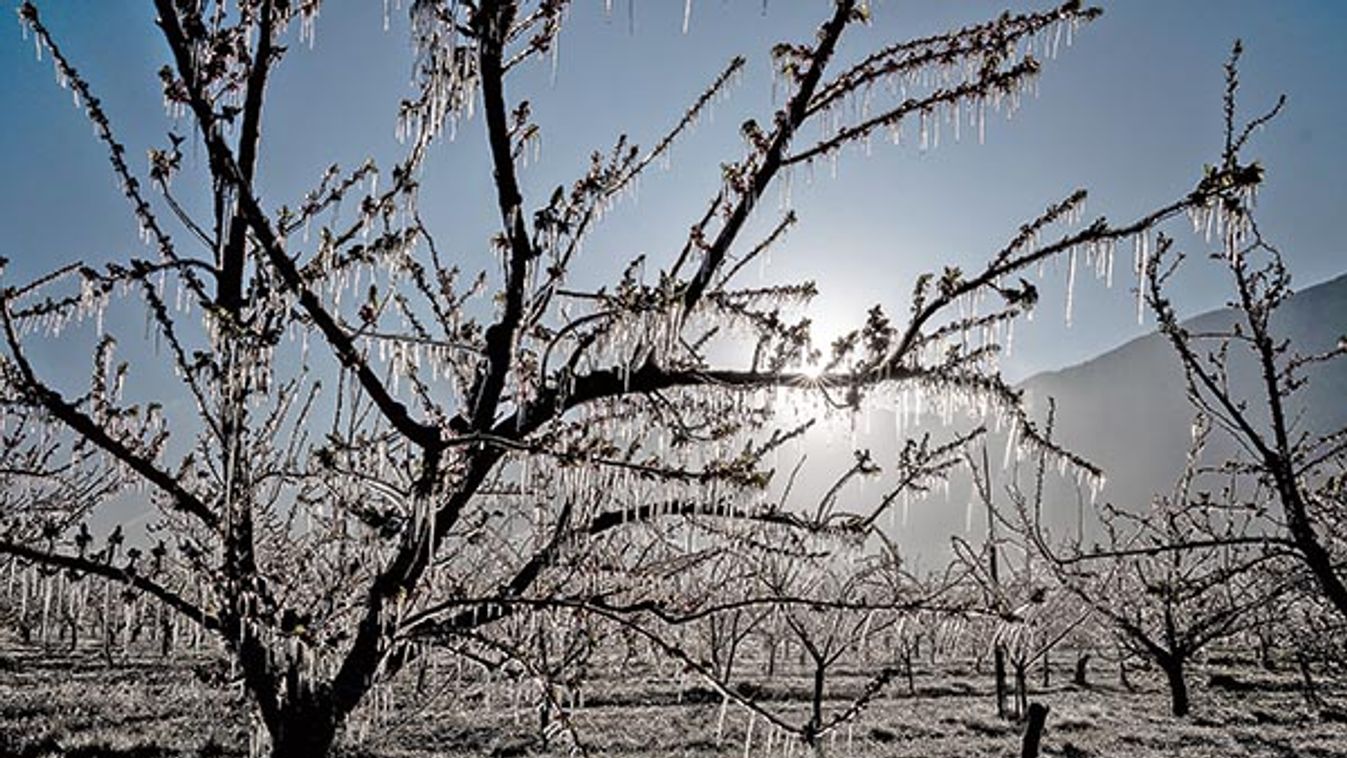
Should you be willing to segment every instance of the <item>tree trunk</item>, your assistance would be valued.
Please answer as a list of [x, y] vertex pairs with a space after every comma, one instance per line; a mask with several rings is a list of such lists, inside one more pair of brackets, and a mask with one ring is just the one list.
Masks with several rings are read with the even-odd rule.
[[429, 675], [430, 677], [429, 665], [427, 661], [422, 660], [418, 665], [415, 689], [416, 696], [421, 696], [425, 694], [429, 685]]
[[1088, 687], [1088, 665], [1091, 655], [1087, 653], [1081, 655], [1077, 658], [1073, 683], [1079, 687]]
[[172, 653], [176, 639], [176, 626], [172, 613], [165, 613], [161, 622], [160, 641], [160, 656], [167, 659]]
[[994, 659], [995, 693], [998, 718], [1004, 719], [1006, 715], [1006, 670], [1004, 649], [998, 643], [994, 649]]
[[288, 702], [274, 723], [268, 724], [272, 744], [271, 753], [272, 758], [289, 758], [299, 756], [310, 758], [322, 758], [328, 755], [335, 741], [339, 721], [331, 706], [313, 697], [307, 697], [300, 700]]
[[[1315, 524], [1302, 493], [1289, 455], [1279, 454], [1266, 462], [1277, 488], [1286, 518], [1288, 528], [1305, 564], [1319, 583], [1324, 595], [1343, 617], [1347, 617], [1347, 586], [1340, 577], [1332, 557], [1315, 531]], [[1264, 350], [1260, 350], [1265, 381], [1269, 391], [1274, 427], [1277, 433], [1278, 447], [1281, 451], [1287, 450], [1286, 429], [1281, 399], [1276, 393], [1278, 387], [1271, 356]]]
[[67, 620], [70, 635], [70, 639], [66, 654], [72, 654], [76, 651], [78, 644], [78, 620], [72, 617]]
[[336, 732], [335, 725], [315, 722], [294, 721], [286, 725], [272, 736], [272, 758], [291, 758], [295, 756], [303, 756], [315, 758], [322, 758], [328, 755], [334, 742]]
[[105, 620], [102, 635], [102, 655], [107, 666], [111, 667], [115, 664], [115, 660], [113, 650], [114, 638], [114, 634]]
[[813, 680], [812, 709], [810, 728], [810, 733], [815, 742], [819, 742], [818, 733], [822, 726], [822, 704], [824, 692], [825, 674], [825, 665], [820, 662], [816, 662]]
[[1319, 708], [1324, 704], [1319, 695], [1312, 671], [1309, 658], [1303, 650], [1297, 650], [1297, 664], [1302, 676], [1303, 692], [1306, 702], [1310, 707]]
[[551, 712], [550, 701], [545, 695], [539, 705], [539, 719], [538, 723], [539, 731], [539, 744], [544, 752], [549, 751], [549, 735], [551, 728]]
[[[254, 633], [242, 633], [231, 646], [245, 687], [259, 711], [270, 740], [270, 755], [274, 758], [301, 756], [308, 758], [324, 758], [331, 752], [340, 726], [371, 689], [373, 677], [351, 677], [344, 692], [331, 682], [315, 679], [305, 674], [311, 667], [310, 654], [301, 639], [281, 648], [270, 647]], [[397, 672], [394, 666], [389, 675]]]
[[1265, 670], [1272, 671], [1276, 669], [1276, 667], [1272, 652], [1273, 648], [1273, 643], [1269, 635], [1263, 631], [1258, 632], [1258, 654], [1260, 666]]
[[1024, 717], [1028, 708], [1027, 691], [1027, 662], [1017, 662], [1014, 664], [1015, 686], [1015, 699], [1016, 703], [1015, 714], [1016, 719], [1020, 719]]
[[724, 659], [722, 674], [722, 681], [730, 681], [736, 657], [738, 641], [731, 637]]
[[1171, 712], [1176, 717], [1182, 717], [1187, 716], [1190, 710], [1189, 695], [1183, 668], [1185, 664], [1181, 658], [1166, 659], [1159, 662], [1167, 678], [1171, 695]]

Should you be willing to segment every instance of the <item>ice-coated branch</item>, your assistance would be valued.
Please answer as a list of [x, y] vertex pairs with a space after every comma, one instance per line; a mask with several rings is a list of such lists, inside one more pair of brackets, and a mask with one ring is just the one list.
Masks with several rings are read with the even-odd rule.
[[1208, 539], [1184, 539], [1178, 541], [1132, 547], [1107, 548], [1101, 547], [1097, 550], [1063, 555], [1056, 554], [1055, 563], [1064, 566], [1137, 557], [1157, 557], [1168, 552], [1189, 552], [1213, 548], [1250, 546], [1248, 547], [1278, 547], [1283, 548], [1294, 547], [1294, 542], [1288, 538], [1276, 535], [1237, 535], [1226, 537], [1215, 537]]
[[1026, 80], [1037, 75], [1041, 67], [1035, 58], [1029, 57], [1004, 70], [992, 70], [983, 73], [982, 78], [948, 89], [940, 89], [925, 97], [909, 99], [892, 109], [852, 126], [840, 128], [828, 138], [783, 159], [782, 165], [786, 167], [808, 163], [835, 152], [845, 146], [868, 137], [878, 130], [895, 128], [907, 116], [918, 112], [924, 120], [943, 106], [955, 106], [973, 97], [1002, 97], [1011, 95], [1021, 87]]
[[737, 190], [737, 199], [727, 213], [716, 235], [703, 252], [701, 263], [683, 291], [681, 307], [684, 317], [693, 312], [716, 275], [754, 207], [783, 166], [783, 161], [796, 132], [808, 117], [809, 103], [847, 25], [855, 21], [856, 0], [838, 0], [831, 18], [820, 27], [817, 44], [808, 55], [809, 63], [785, 109], [778, 112], [771, 136], [765, 140], [752, 173]]
[[[1234, 286], [1236, 308], [1246, 342], [1259, 371], [1259, 390], [1255, 397], [1268, 411], [1267, 429], [1261, 428], [1249, 408], [1249, 400], [1237, 395], [1231, 384], [1228, 363], [1211, 363], [1198, 354], [1193, 339], [1182, 326], [1167, 291], [1167, 271], [1161, 264], [1173, 241], [1164, 239], [1152, 256], [1146, 284], [1146, 301], [1156, 316], [1160, 331], [1178, 355], [1189, 385], [1189, 394], [1196, 402], [1214, 404], [1231, 437], [1251, 453], [1253, 472], [1271, 483], [1286, 520], [1286, 528], [1304, 564], [1335, 608], [1347, 616], [1347, 585], [1323, 536], [1319, 517], [1314, 514], [1314, 496], [1308, 489], [1297, 463], [1305, 451], [1304, 444], [1291, 441], [1285, 402], [1295, 385], [1287, 383], [1280, 369], [1285, 346], [1271, 332], [1271, 317], [1289, 289], [1289, 278], [1276, 249], [1263, 243], [1256, 225], [1246, 216], [1248, 209], [1237, 200], [1238, 188], [1212, 179], [1210, 173], [1203, 183], [1211, 188], [1231, 219], [1225, 223], [1233, 226], [1242, 218], [1254, 239], [1251, 247], [1238, 248], [1238, 237], [1227, 233], [1224, 259]], [[1265, 271], [1251, 270], [1249, 265], [1255, 251], [1270, 256]], [[1224, 161], [1238, 175], [1250, 174], [1232, 155]], [[1233, 112], [1233, 83], [1227, 89], [1227, 114]], [[1234, 338], [1222, 342], [1217, 353], [1224, 355]], [[1227, 116], [1227, 135], [1233, 131], [1233, 116]], [[1233, 63], [1226, 74], [1233, 81]], [[1236, 144], [1232, 136], [1226, 145]]]
[[[552, 251], [553, 261], [547, 268], [547, 278], [537, 289], [531, 300], [532, 308], [525, 326], [537, 323], [544, 315], [567, 274], [580, 245], [606, 205], [628, 188], [653, 164], [669, 153], [678, 139], [691, 130], [712, 103], [726, 91], [747, 63], [743, 57], [736, 56], [686, 110], [680, 120], [662, 136], [652, 149], [641, 155], [634, 146], [627, 150], [625, 136], [619, 140], [609, 161], [600, 163], [596, 153], [589, 173], [574, 183], [562, 222], [565, 228], [566, 245], [557, 251], [555, 242], [547, 246]], [[546, 222], [544, 228], [558, 226], [558, 219], [548, 217], [555, 211], [551, 208], [539, 212], [537, 219]], [[562, 199], [558, 196], [553, 201], [554, 206]]]
[[429, 451], [441, 449], [441, 436], [438, 428], [414, 419], [406, 406], [396, 399], [373, 370], [350, 336], [341, 328], [316, 295], [305, 283], [296, 264], [284, 249], [270, 221], [244, 177], [229, 147], [214, 124], [215, 118], [203, 92], [196, 87], [196, 71], [190, 45], [170, 0], [155, 0], [160, 14], [159, 22], [188, 87], [189, 100], [219, 179], [235, 186], [240, 210], [248, 222], [262, 249], [287, 288], [297, 295], [300, 305], [326, 339], [341, 364], [352, 371], [362, 386], [391, 424], [416, 444]]
[[[248, 70], [237, 153], [237, 170], [241, 184], [251, 186], [255, 172], [261, 139], [261, 117], [268, 77], [273, 63], [275, 11], [272, 0], [263, 0], [257, 11], [259, 15], [257, 47]], [[242, 214], [234, 212], [228, 220], [228, 235], [220, 254], [220, 273], [218, 303], [223, 310], [237, 318], [242, 305], [242, 296], [247, 224]]]
[[[1007, 14], [998, 19], [951, 32], [893, 44], [869, 54], [823, 86], [811, 105], [811, 111], [822, 111], [865, 87], [900, 75], [911, 77], [924, 70], [962, 67], [965, 71], [981, 69], [991, 62], [1010, 57], [1021, 42], [1054, 27], [1060, 31], [1061, 24], [1073, 24], [1093, 20], [1102, 13], [1099, 8], [1084, 8], [1078, 0], [1070, 0], [1052, 11], [1015, 15]], [[1045, 48], [1050, 57], [1057, 47], [1058, 35]]]
[[533, 30], [538, 30], [530, 35], [522, 48], [509, 57], [503, 67], [503, 72], [508, 72], [518, 65], [531, 58], [545, 54], [550, 51], [555, 52], [563, 21], [573, 0], [542, 0], [537, 9], [512, 24], [505, 40], [506, 45], [528, 34]]
[[[141, 192], [139, 180], [135, 178], [125, 160], [125, 147], [117, 140], [109, 118], [87, 82], [69, 61], [42, 22], [37, 7], [31, 2], [26, 0], [19, 7], [20, 20], [36, 35], [39, 44], [50, 52], [56, 67], [58, 81], [75, 92], [77, 103], [81, 105], [92, 124], [98, 137], [106, 146], [112, 168], [144, 234], [153, 240], [161, 256], [167, 261], [180, 261], [172, 238], [162, 229], [152, 208]], [[201, 304], [209, 303], [209, 297], [202, 282], [191, 267], [184, 266], [178, 269], [185, 283]]]
[[27, 545], [0, 540], [0, 553], [14, 556], [20, 559], [45, 566], [69, 570], [83, 574], [100, 576], [147, 594], [186, 617], [211, 630], [218, 630], [222, 627], [219, 618], [189, 601], [178, 593], [137, 572], [132, 566], [120, 567], [75, 555], [67, 555], [37, 549]]
[[9, 312], [8, 292], [0, 300], [0, 317], [13, 362], [18, 370], [17, 377], [22, 380], [21, 391], [79, 436], [100, 448], [167, 495], [173, 508], [193, 516], [212, 530], [219, 530], [219, 516], [176, 478], [113, 436], [100, 424], [37, 377], [24, 352], [15, 330], [13, 320]]
[[503, 47], [517, 10], [516, 3], [509, 0], [487, 0], [474, 16], [474, 29], [478, 38], [478, 55], [483, 105], [498, 205], [508, 250], [502, 310], [498, 319], [485, 333], [485, 368], [471, 398], [470, 422], [475, 430], [485, 430], [492, 425], [514, 354], [516, 332], [523, 318], [528, 266], [537, 254], [525, 224], [523, 198], [517, 178], [504, 91]]

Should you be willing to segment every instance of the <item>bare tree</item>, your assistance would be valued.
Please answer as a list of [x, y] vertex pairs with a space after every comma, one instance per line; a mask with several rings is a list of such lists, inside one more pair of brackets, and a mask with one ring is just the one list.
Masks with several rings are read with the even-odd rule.
[[1180, 717], [1188, 715], [1191, 703], [1185, 669], [1193, 657], [1215, 642], [1232, 638], [1250, 627], [1256, 609], [1286, 591], [1269, 570], [1286, 558], [1287, 550], [1276, 538], [1257, 535], [1263, 511], [1258, 503], [1242, 503], [1228, 491], [1217, 497], [1195, 487], [1201, 473], [1199, 461], [1210, 428], [1199, 418], [1186, 469], [1170, 495], [1158, 497], [1149, 511], [1135, 512], [1106, 505], [1101, 514], [1106, 541], [1093, 551], [1058, 560], [1062, 581], [1119, 631], [1123, 645], [1164, 672], [1170, 691], [1172, 714]]
[[[1078, 2], [857, 53], [834, 65], [847, 30], [870, 19], [867, 4], [836, 0], [811, 39], [771, 50], [786, 96], [779, 110], [743, 124], [744, 154], [723, 166], [723, 183], [683, 242], [660, 258], [634, 259], [608, 287], [584, 291], [569, 284], [591, 230], [726, 88], [745, 62], [736, 57], [652, 148], [643, 151], [625, 136], [593, 158], [585, 175], [542, 200], [525, 200], [519, 162], [539, 133], [527, 101], [506, 92], [508, 75], [554, 48], [566, 16], [566, 0], [410, 3], [415, 92], [396, 115], [408, 149], [397, 165], [333, 169], [296, 204], [276, 206], [262, 197], [263, 118], [273, 72], [312, 30], [320, 2], [155, 0], [170, 60], [160, 74], [167, 108], [193, 128], [152, 152], [147, 182], [140, 179], [98, 98], [30, 1], [20, 4], [21, 20], [93, 126], [152, 253], [97, 267], [74, 264], [0, 291], [5, 409], [59, 428], [65, 443], [118, 472], [119, 496], [140, 499], [172, 544], [159, 573], [122, 556], [101, 564], [77, 552], [73, 516], [111, 501], [101, 496], [43, 520], [47, 544], [23, 541], [13, 507], [5, 512], [0, 551], [27, 562], [103, 576], [165, 604], [228, 645], [277, 755], [326, 755], [342, 726], [378, 683], [388, 681], [435, 642], [466, 652], [460, 642], [517, 615], [560, 606], [612, 617], [658, 613], [677, 602], [642, 585], [651, 566], [675, 566], [688, 551], [756, 526], [863, 536], [902, 491], [932, 474], [934, 444], [912, 441], [889, 467], [903, 484], [882, 500], [847, 511], [795, 513], [768, 498], [768, 456], [808, 426], [781, 416], [773, 397], [785, 392], [833, 407], [858, 409], [873, 388], [900, 383], [924, 387], [946, 408], [1012, 427], [1016, 446], [1045, 446], [995, 367], [1003, 327], [1032, 308], [1038, 291], [1015, 276], [1056, 255], [1110, 266], [1116, 245], [1177, 214], [1203, 208], [1256, 178], [1237, 165], [1217, 169], [1199, 190], [1126, 224], [1074, 224], [1085, 195], [1077, 191], [1026, 224], [976, 272], [946, 269], [921, 278], [902, 324], [874, 309], [861, 328], [835, 343], [819, 375], [806, 321], [791, 315], [815, 290], [810, 282], [738, 289], [734, 277], [797, 220], [785, 211], [765, 241], [745, 240], [745, 225], [783, 174], [884, 135], [926, 142], [942, 122], [982, 127], [989, 111], [1013, 109], [1054, 45], [1051, 32], [1097, 16]], [[499, 257], [499, 273], [472, 278], [447, 260], [416, 200], [428, 156], [453, 126], [473, 117], [486, 134], [500, 229], [485, 242]], [[162, 404], [126, 395], [112, 325], [100, 316], [110, 301], [139, 303], [173, 376], [139, 367]], [[66, 329], [66, 342], [94, 333], [95, 374], [89, 387], [43, 374], [31, 354]], [[174, 181], [195, 181], [183, 154], [192, 145], [204, 156], [208, 218], [195, 218], [177, 198]], [[712, 356], [751, 355], [727, 365]]]
[[[1048, 460], [1045, 454], [1036, 454], [1032, 487], [1027, 493], [1018, 480], [1018, 467], [1004, 489], [1011, 508], [998, 509], [993, 493], [994, 483], [985, 444], [976, 451], [981, 455], [967, 454], [964, 459], [970, 470], [974, 492], [986, 511], [989, 535], [979, 550], [957, 535], [953, 540], [955, 561], [963, 566], [984, 597], [988, 616], [977, 625], [993, 656], [995, 693], [998, 716], [1023, 720], [1029, 712], [1028, 683], [1031, 666], [1041, 663], [1044, 671], [1044, 687], [1049, 686], [1050, 653], [1060, 642], [1074, 635], [1091, 620], [1091, 614], [1062, 583], [1051, 565], [1043, 559], [1041, 517]], [[1014, 709], [1007, 710], [1008, 672], [1014, 675]], [[1050, 411], [1044, 435], [1051, 435], [1053, 417]], [[1048, 552], [1048, 561], [1056, 557]]]
[[698, 586], [686, 587], [681, 590], [695, 596], [719, 598], [721, 602], [731, 601], [723, 612], [710, 614], [696, 624], [699, 647], [706, 651], [711, 669], [718, 680], [728, 682], [733, 680], [742, 647], [749, 641], [770, 613], [770, 609], [763, 605], [734, 603], [735, 599], [747, 599], [756, 595], [753, 585], [756, 577], [751, 565], [730, 553], [710, 562], [710, 570], [692, 573], [689, 580], [700, 582]]
[[829, 677], [847, 657], [857, 657], [866, 644], [874, 620], [874, 609], [900, 605], [901, 598], [876, 597], [866, 590], [879, 590], [881, 586], [868, 581], [877, 567], [857, 565], [855, 557], [844, 554], [822, 557], [778, 555], [768, 561], [769, 567], [759, 573], [771, 596], [779, 600], [774, 612], [789, 636], [800, 648], [808, 684], [808, 716], [802, 730], [805, 742], [819, 754], [823, 752], [823, 739], [839, 725], [849, 722], [853, 709], [858, 710], [899, 673], [897, 667], [885, 667], [868, 687], [870, 695], [836, 713], [829, 713], [824, 703], [830, 696]]
[[[2, 538], [17, 549], [6, 552], [3, 564], [7, 597], [6, 615], [24, 639], [47, 645], [54, 637], [69, 633], [72, 648], [79, 637], [85, 596], [95, 591], [89, 587], [94, 581], [78, 584], [84, 575], [67, 562], [39, 566], [22, 560], [25, 552], [54, 547], [60, 537], [125, 484], [125, 474], [102, 460], [93, 446], [78, 443], [70, 444], [40, 411], [26, 405], [22, 397], [0, 395], [0, 513], [4, 514]], [[122, 537], [112, 534], [99, 551], [93, 548], [94, 539], [82, 525], [73, 538], [80, 559], [97, 564], [90, 572], [98, 578], [123, 578], [112, 564]], [[110, 597], [115, 588], [101, 586]]]
[[[1210, 167], [1199, 189], [1216, 191], [1220, 202], [1194, 211], [1194, 227], [1219, 243], [1219, 250], [1209, 256], [1229, 279], [1234, 318], [1228, 328], [1195, 333], [1184, 326], [1170, 297], [1168, 283], [1185, 257], [1173, 250], [1173, 240], [1162, 237], [1153, 251], [1146, 251], [1146, 302], [1157, 319], [1159, 329], [1173, 347], [1184, 370], [1189, 400], [1236, 446], [1236, 456], [1227, 462], [1232, 471], [1270, 489], [1280, 512], [1276, 517], [1324, 596], [1342, 614], [1347, 617], [1347, 552], [1347, 429], [1314, 429], [1296, 407], [1314, 367], [1340, 360], [1347, 352], [1347, 337], [1325, 351], [1305, 355], [1276, 333], [1275, 316], [1292, 292], [1290, 276], [1278, 250], [1264, 239], [1253, 216], [1253, 188], [1263, 171], [1256, 162], [1246, 164], [1243, 153], [1251, 136], [1278, 114], [1284, 99], [1264, 114], [1242, 125], [1237, 123], [1236, 94], [1239, 84], [1237, 66], [1242, 49], [1237, 42], [1226, 68], [1224, 147], [1219, 167]], [[1250, 366], [1253, 382], [1240, 381]]]

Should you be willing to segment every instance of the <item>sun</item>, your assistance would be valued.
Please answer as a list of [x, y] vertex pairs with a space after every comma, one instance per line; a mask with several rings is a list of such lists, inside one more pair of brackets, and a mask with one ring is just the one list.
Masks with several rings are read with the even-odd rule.
[[803, 377], [812, 382], [819, 380], [825, 374], [825, 366], [817, 360], [813, 360], [800, 366], [798, 370]]

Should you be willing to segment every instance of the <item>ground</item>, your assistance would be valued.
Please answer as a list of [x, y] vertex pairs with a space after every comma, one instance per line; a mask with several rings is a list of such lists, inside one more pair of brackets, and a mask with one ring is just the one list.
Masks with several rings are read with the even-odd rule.
[[[150, 655], [109, 662], [97, 649], [57, 655], [9, 643], [0, 653], [0, 756], [20, 758], [55, 756], [105, 756], [143, 758], [249, 755], [251, 730], [245, 698], [225, 665], [204, 652], [166, 660]], [[1043, 753], [1067, 757], [1254, 756], [1347, 757], [1347, 724], [1339, 710], [1308, 708], [1294, 667], [1269, 672], [1235, 660], [1211, 661], [1193, 672], [1194, 715], [1182, 720], [1169, 716], [1161, 679], [1144, 672], [1132, 673], [1133, 692], [1119, 685], [1115, 671], [1095, 670], [1091, 687], [1073, 687], [1064, 669], [1044, 688], [1037, 672], [1030, 699], [1051, 706]], [[564, 736], [554, 735], [549, 750], [541, 746], [537, 717], [523, 689], [497, 682], [490, 693], [449, 666], [423, 677], [420, 693], [413, 675], [350, 727], [341, 752], [351, 758], [427, 758], [437, 756], [567, 754]], [[722, 709], [717, 695], [688, 681], [680, 697], [663, 669], [634, 669], [590, 684], [583, 705], [574, 709], [573, 725], [593, 756], [805, 756], [804, 750], [785, 743], [755, 718], [747, 747], [748, 713], [735, 705], [725, 709], [721, 738], [716, 739]], [[917, 670], [915, 695], [908, 695], [903, 680], [892, 684], [853, 727], [840, 729], [824, 746], [829, 756], [939, 758], [1019, 755], [1019, 726], [996, 718], [989, 676], [957, 662]], [[756, 692], [774, 710], [786, 709], [802, 721], [804, 682], [777, 679]], [[1347, 702], [1347, 682], [1323, 681], [1319, 688], [1330, 704]], [[857, 672], [841, 673], [841, 694], [863, 682]]]

